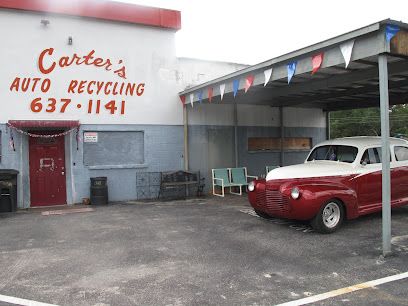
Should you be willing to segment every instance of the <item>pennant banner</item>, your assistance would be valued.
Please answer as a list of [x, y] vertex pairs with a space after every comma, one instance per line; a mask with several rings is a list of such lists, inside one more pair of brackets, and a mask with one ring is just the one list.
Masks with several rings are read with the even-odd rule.
[[296, 71], [297, 62], [296, 61], [291, 63], [290, 62], [287, 66], [288, 78], [288, 84], [289, 84]]
[[252, 85], [254, 81], [254, 77], [253, 75], [249, 75], [246, 79], [245, 84], [245, 93], [247, 93], [247, 92]]
[[184, 107], [185, 105], [186, 98], [185, 95], [181, 96], [180, 95], [180, 99], [183, 105]]
[[353, 48], [354, 44], [354, 40], [347, 42], [341, 45], [340, 44], [340, 49], [345, 61], [345, 68], [347, 68], [350, 62]]
[[398, 26], [394, 25], [386, 25], [386, 29], [385, 34], [386, 32], [386, 38], [387, 42], [391, 42], [390, 41], [396, 34], [396, 33], [400, 31], [400, 28]]
[[235, 80], [233, 80], [233, 90], [234, 98], [236, 97], [239, 87], [239, 79]]
[[209, 88], [208, 89], [208, 95], [209, 103], [213, 102], [212, 101], [213, 93], [213, 88], [211, 87]]
[[324, 54], [322, 53], [319, 54], [312, 57], [312, 75], [316, 73], [320, 68], [322, 64], [323, 60], [323, 58]]
[[222, 101], [223, 97], [225, 90], [225, 84], [221, 84], [220, 87], [220, 94], [221, 99]]
[[194, 93], [191, 93], [189, 97], [190, 97], [190, 102], [192, 107], [193, 107], [194, 101]]
[[200, 105], [202, 102], [203, 90], [202, 92], [201, 90], [198, 94], [198, 98]]
[[270, 80], [272, 73], [272, 68], [265, 70], [264, 73], [265, 79], [264, 86], [268, 85], [267, 84]]

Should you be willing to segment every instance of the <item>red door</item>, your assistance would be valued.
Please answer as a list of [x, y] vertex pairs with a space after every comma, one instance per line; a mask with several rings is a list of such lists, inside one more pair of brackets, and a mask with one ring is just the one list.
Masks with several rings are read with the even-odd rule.
[[[66, 204], [66, 189], [65, 166], [65, 159], [64, 136], [52, 138], [40, 138], [29, 137], [29, 155], [30, 179], [31, 207], [36, 206], [40, 206], [59, 205]], [[35, 134], [57, 134], [61, 131], [49, 131], [43, 132], [35, 131]]]

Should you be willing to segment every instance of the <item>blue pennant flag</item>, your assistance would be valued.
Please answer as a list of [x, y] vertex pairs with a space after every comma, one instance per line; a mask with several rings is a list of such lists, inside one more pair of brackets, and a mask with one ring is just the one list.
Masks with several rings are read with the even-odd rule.
[[233, 82], [233, 90], [234, 98], [236, 97], [239, 87], [239, 79], [235, 80]]
[[289, 84], [291, 80], [294, 75], [296, 70], [297, 62], [295, 61], [293, 62], [292, 62], [287, 65], [288, 79], [288, 84]]
[[203, 90], [202, 92], [201, 90], [198, 94], [198, 98], [200, 105], [202, 102]]
[[396, 34], [396, 33], [400, 31], [400, 28], [398, 26], [394, 25], [386, 25], [386, 38], [387, 42], [391, 42], [390, 41]]

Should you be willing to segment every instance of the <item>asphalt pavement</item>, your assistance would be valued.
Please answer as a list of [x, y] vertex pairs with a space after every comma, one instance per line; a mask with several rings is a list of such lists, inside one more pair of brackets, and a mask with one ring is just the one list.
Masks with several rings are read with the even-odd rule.
[[[328, 235], [317, 234], [307, 224], [279, 219], [265, 220], [255, 216], [245, 197], [228, 196], [224, 199], [215, 197], [165, 202], [126, 202], [94, 207], [94, 211], [43, 215], [44, 210], [32, 210], [0, 215], [0, 295], [60, 305], [273, 305], [301, 299], [353, 285], [408, 272], [408, 207], [394, 210], [392, 223], [393, 255], [386, 258], [381, 257], [381, 213], [346, 222], [338, 232]], [[404, 279], [314, 302], [313, 305], [408, 305], [408, 277]]]

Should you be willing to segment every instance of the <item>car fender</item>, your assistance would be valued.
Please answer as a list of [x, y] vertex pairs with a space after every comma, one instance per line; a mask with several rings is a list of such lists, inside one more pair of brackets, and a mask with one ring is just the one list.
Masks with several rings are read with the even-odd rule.
[[[332, 199], [338, 199], [344, 204], [346, 211], [347, 219], [352, 219], [358, 217], [358, 208], [357, 195], [356, 191], [344, 185], [325, 181], [327, 182], [319, 182], [300, 184], [285, 184], [281, 186], [281, 193], [291, 198], [292, 206], [303, 206], [310, 210], [309, 214], [311, 217], [315, 216], [323, 204]], [[296, 186], [300, 192], [300, 196], [297, 200], [292, 199], [290, 195], [291, 191]]]

